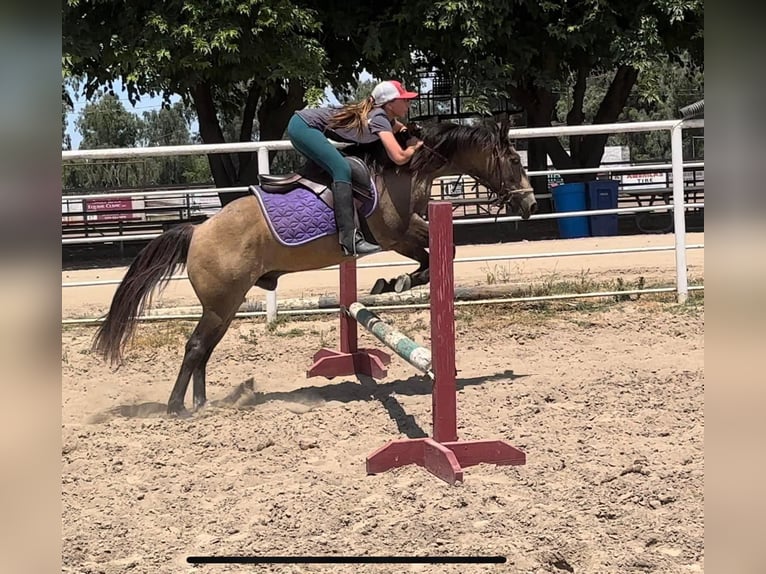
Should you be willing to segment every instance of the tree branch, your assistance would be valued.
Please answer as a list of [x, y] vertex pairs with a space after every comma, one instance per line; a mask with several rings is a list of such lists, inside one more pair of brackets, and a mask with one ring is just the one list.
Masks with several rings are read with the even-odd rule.
[[[638, 70], [631, 66], [623, 65], [618, 68], [612, 81], [599, 107], [594, 120], [594, 124], [615, 123], [626, 104], [631, 91], [638, 78]], [[578, 156], [578, 164], [582, 167], [596, 167], [600, 163], [609, 134], [597, 134], [583, 137], [580, 152]]]
[[[200, 129], [200, 135], [204, 143], [208, 144], [217, 143], [224, 143], [224, 138], [217, 115], [216, 108], [212, 95], [212, 89], [210, 84], [205, 81], [193, 87], [190, 91], [198, 117]], [[208, 159], [213, 177], [217, 187], [232, 187], [236, 179], [236, 170], [230, 156], [226, 154], [208, 154]], [[218, 193], [222, 206], [239, 196], [226, 193]]]
[[[254, 80], [248, 91], [246, 102], [243, 114], [239, 137], [239, 142], [248, 142], [252, 140], [255, 115], [262, 92], [260, 87]], [[239, 154], [240, 175], [245, 172], [254, 155], [253, 152], [243, 152]]]
[[[584, 102], [587, 85], [587, 79], [590, 72], [590, 67], [584, 60], [577, 64], [576, 79], [573, 89], [573, 101], [572, 106], [566, 118], [567, 125], [582, 125], [585, 119], [584, 108]], [[571, 156], [575, 157], [579, 155], [579, 151], [582, 140], [582, 136], [575, 135], [569, 137], [569, 143]]]
[[[259, 123], [259, 141], [265, 141], [278, 140], [282, 139], [288, 123], [293, 113], [304, 105], [305, 87], [300, 83], [289, 79], [286, 90], [280, 85], [275, 85], [272, 90], [262, 95], [257, 115]], [[245, 170], [240, 170], [240, 184], [248, 185], [257, 181], [258, 169], [258, 163], [250, 161]], [[269, 158], [273, 158], [272, 153]]]

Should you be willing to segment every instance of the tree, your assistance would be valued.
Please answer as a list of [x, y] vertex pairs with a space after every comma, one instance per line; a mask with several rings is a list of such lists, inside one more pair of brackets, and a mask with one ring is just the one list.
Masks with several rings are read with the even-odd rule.
[[[133, 147], [137, 145], [142, 126], [140, 118], [126, 110], [119, 98], [111, 94], [106, 94], [85, 106], [75, 121], [75, 125], [82, 137], [81, 149], [100, 149]], [[64, 188], [102, 189], [128, 186], [133, 187], [140, 185], [144, 177], [145, 166], [144, 162], [132, 160], [116, 161], [111, 160], [91, 163], [86, 166], [75, 164], [67, 164], [67, 168], [64, 172]]]
[[142, 126], [140, 119], [135, 115], [127, 111], [116, 95], [106, 94], [97, 101], [86, 105], [75, 124], [82, 136], [82, 149], [97, 149], [135, 147], [138, 141]]
[[[162, 109], [144, 112], [142, 118], [128, 111], [116, 95], [106, 94], [87, 104], [76, 119], [75, 124], [82, 137], [81, 149], [100, 149], [166, 145], [183, 145], [193, 143], [189, 128], [195, 118], [194, 113], [180, 102]], [[196, 156], [176, 156], [178, 157], [148, 158], [136, 160], [108, 160], [91, 162], [86, 165], [67, 164], [64, 173], [64, 189], [102, 189], [205, 182], [210, 180], [209, 168], [204, 158]]]
[[[679, 108], [704, 98], [704, 74], [701, 67], [693, 63], [688, 55], [683, 55], [678, 62], [666, 57], [647, 67], [639, 77], [618, 119], [638, 122], [660, 120], [677, 117]], [[637, 132], [635, 133], [610, 135], [608, 145], [625, 145], [630, 147], [631, 159], [635, 161], [654, 161], [669, 160], [671, 151], [670, 140], [667, 132]], [[609, 87], [610, 79], [609, 74], [593, 74], [588, 78], [583, 103], [584, 123], [593, 123], [601, 102]], [[566, 116], [572, 105], [572, 94], [567, 88], [575, 81], [571, 77], [568, 82], [562, 82], [564, 88], [557, 103], [556, 116], [559, 123], [566, 123]], [[691, 147], [691, 131], [684, 131], [685, 149]]]
[[68, 126], [68, 115], [74, 111], [74, 104], [70, 92], [77, 91], [79, 84], [79, 78], [73, 77], [64, 70], [62, 70], [62, 151], [71, 150], [71, 138], [67, 132]]
[[[520, 0], [512, 3], [502, 0], [446, 0], [435, 2], [415, 0], [405, 6], [397, 19], [403, 34], [411, 39], [423, 63], [455, 75], [474, 78], [481, 91], [505, 93], [524, 108], [527, 126], [551, 126], [563, 88], [571, 92], [565, 120], [568, 125], [581, 125], [586, 119], [584, 105], [588, 78], [597, 73], [608, 80], [608, 85], [592, 117], [592, 123], [611, 123], [618, 120], [640, 75], [659, 61], [689, 53], [694, 62], [702, 62], [703, 34], [703, 0], [586, 0], [574, 3], [563, 0]], [[530, 169], [545, 169], [547, 153], [558, 169], [598, 166], [608, 135], [569, 137], [567, 149], [560, 138], [539, 138], [529, 141]]]
[[[143, 146], [158, 146], [187, 145], [192, 143], [190, 128], [196, 117], [194, 112], [181, 102], [175, 104], [143, 113], [143, 119], [141, 125], [140, 141]], [[189, 183], [198, 183], [210, 181], [210, 170], [204, 157], [183, 155], [149, 159], [145, 162], [146, 168], [146, 176], [145, 183], [149, 183], [163, 185]]]
[[61, 147], [62, 151], [71, 150], [71, 138], [67, 132], [68, 122], [68, 114], [73, 111], [73, 107], [71, 101], [67, 102], [65, 98], [62, 98], [62, 143]]
[[376, 80], [367, 80], [361, 81], [360, 79], [353, 88], [353, 89], [342, 92], [338, 95], [338, 99], [341, 104], [360, 102], [371, 95], [372, 91], [377, 84]]
[[[225, 141], [221, 126], [237, 116], [241, 118], [238, 141], [251, 141], [256, 117], [263, 139], [280, 139], [292, 111], [303, 105], [307, 87], [322, 83], [325, 55], [317, 39], [318, 24], [315, 11], [302, 4], [288, 0], [237, 0], [222, 3], [209, 0], [171, 0], [161, 3], [145, 0], [138, 0], [127, 3], [117, 0], [67, 0], [64, 6], [62, 27], [64, 63], [69, 72], [86, 76], [85, 93], [89, 99], [102, 84], [111, 87], [117, 78], [122, 78], [131, 102], [136, 103], [143, 94], [169, 96], [177, 94], [196, 109], [203, 143], [221, 143]], [[211, 154], [208, 159], [217, 186], [229, 186], [253, 181], [258, 166], [251, 154], [240, 154], [236, 159], [227, 154]], [[222, 195], [222, 204], [233, 198]]]
[[[387, 33], [396, 33], [396, 23], [390, 20], [390, 7], [404, 5], [398, 0], [383, 7], [370, 2], [342, 3], [335, 0], [233, 0], [221, 3], [210, 0], [171, 0], [161, 3], [139, 0], [128, 3], [118, 0], [65, 0], [62, 20], [64, 69], [86, 76], [85, 92], [88, 97], [100, 86], [122, 78], [132, 102], [147, 94], [178, 95], [195, 107], [199, 120], [201, 140], [205, 143], [227, 142], [225, 127], [239, 126], [236, 141], [281, 139], [292, 113], [303, 106], [318, 104], [328, 83], [337, 90], [352, 89], [362, 68], [386, 75], [410, 62], [409, 52], [392, 48], [380, 50]], [[258, 169], [255, 154], [210, 154], [209, 159], [216, 186], [229, 186], [253, 183]], [[220, 194], [223, 205], [238, 195]]]
[[[663, 59], [643, 72], [640, 76], [619, 119], [629, 121], [641, 121], [664, 120], [679, 117], [679, 109], [704, 98], [704, 73], [702, 67], [693, 63], [689, 57], [681, 57], [680, 63], [667, 59]], [[635, 161], [668, 161], [671, 156], [670, 138], [668, 132], [638, 132], [627, 134], [618, 134], [611, 137], [610, 141], [616, 145], [629, 145], [631, 150], [631, 159]], [[684, 130], [683, 135], [684, 155], [688, 158], [695, 156], [699, 150], [692, 150], [692, 139], [700, 130]]]

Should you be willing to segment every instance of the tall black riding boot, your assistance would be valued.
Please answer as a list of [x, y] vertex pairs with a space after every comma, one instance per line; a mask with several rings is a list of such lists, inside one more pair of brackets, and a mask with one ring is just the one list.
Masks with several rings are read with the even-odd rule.
[[352, 184], [345, 182], [334, 182], [332, 187], [334, 198], [334, 205], [335, 217], [339, 232], [339, 241], [346, 255], [365, 255], [381, 251], [380, 246], [367, 242], [359, 230], [355, 226]]

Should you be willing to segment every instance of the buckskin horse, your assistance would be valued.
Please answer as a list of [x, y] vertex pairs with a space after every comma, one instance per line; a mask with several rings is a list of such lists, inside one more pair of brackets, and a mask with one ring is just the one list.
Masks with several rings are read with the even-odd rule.
[[[260, 176], [258, 185], [249, 186], [251, 193], [229, 203], [205, 222], [179, 224], [152, 240], [135, 258], [114, 294], [109, 310], [94, 338], [93, 349], [112, 364], [119, 363], [138, 319], [156, 287], [160, 293], [175, 272], [186, 266], [188, 278], [202, 306], [202, 316], [185, 345], [185, 353], [167, 405], [169, 415], [185, 412], [184, 400], [189, 383], [193, 379], [193, 403], [195, 411], [206, 403], [206, 367], [212, 352], [222, 338], [252, 286], [274, 291], [281, 275], [335, 265], [347, 258], [339, 245], [326, 174], [309, 164], [299, 172], [285, 176]], [[381, 154], [382, 146], [373, 149], [347, 148], [342, 151], [352, 165], [358, 221], [362, 230], [385, 250], [393, 250], [420, 263], [418, 270], [391, 280], [378, 279], [371, 292], [402, 291], [428, 282], [428, 224], [421, 215], [426, 211], [434, 178], [467, 173], [487, 188], [498, 206], [508, 205], [525, 220], [536, 210], [535, 198], [519, 156], [508, 137], [507, 127], [495, 124], [475, 126], [439, 123], [411, 130], [425, 142], [406, 166], [395, 166]]]

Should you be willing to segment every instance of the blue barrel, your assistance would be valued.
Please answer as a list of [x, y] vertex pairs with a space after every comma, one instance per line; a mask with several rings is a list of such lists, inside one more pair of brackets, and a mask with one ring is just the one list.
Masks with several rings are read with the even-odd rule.
[[[607, 209], [616, 209], [618, 206], [618, 181], [614, 180], [596, 180], [587, 183], [588, 193], [588, 208], [592, 210]], [[614, 236], [619, 234], [619, 227], [618, 214], [608, 214], [590, 216], [590, 227], [592, 236]]]
[[[554, 210], [559, 213], [563, 212], [586, 211], [586, 187], [584, 183], [571, 183], [557, 186], [551, 189], [554, 206]], [[559, 233], [561, 238], [568, 238], [589, 237], [589, 223], [588, 216], [576, 216], [578, 217], [557, 218]]]

